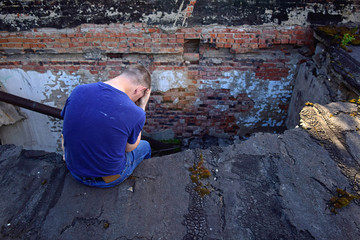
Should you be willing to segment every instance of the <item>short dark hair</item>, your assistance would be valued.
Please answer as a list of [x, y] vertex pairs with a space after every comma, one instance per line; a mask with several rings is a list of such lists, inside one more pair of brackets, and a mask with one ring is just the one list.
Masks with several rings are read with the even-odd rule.
[[122, 75], [124, 75], [132, 79], [133, 83], [149, 88], [151, 87], [151, 76], [149, 72], [146, 68], [141, 65], [131, 65], [123, 70], [121, 74]]

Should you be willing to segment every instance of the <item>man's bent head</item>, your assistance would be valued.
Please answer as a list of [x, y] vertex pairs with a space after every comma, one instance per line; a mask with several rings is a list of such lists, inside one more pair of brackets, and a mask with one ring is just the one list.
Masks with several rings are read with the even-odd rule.
[[147, 69], [141, 65], [133, 65], [128, 67], [122, 71], [121, 76], [127, 77], [127, 78], [131, 79], [132, 83], [135, 85], [140, 85], [148, 89], [152, 88], [151, 87], [151, 76]]

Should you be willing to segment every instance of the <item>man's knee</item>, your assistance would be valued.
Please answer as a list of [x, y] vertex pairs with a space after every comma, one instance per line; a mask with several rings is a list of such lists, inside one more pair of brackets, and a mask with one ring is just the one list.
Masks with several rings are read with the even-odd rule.
[[145, 158], [151, 158], [151, 147], [149, 142], [145, 140], [141, 140], [140, 143], [142, 146], [141, 146], [144, 150], [144, 151], [148, 153]]
[[151, 148], [150, 145], [150, 143], [149, 142], [145, 140], [141, 140], [140, 143], [141, 145], [142, 143], [142, 147], [149, 149]]

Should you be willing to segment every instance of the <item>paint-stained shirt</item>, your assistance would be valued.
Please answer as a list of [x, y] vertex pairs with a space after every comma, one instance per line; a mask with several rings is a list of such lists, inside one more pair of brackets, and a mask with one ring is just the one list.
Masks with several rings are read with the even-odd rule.
[[105, 83], [100, 82], [77, 86], [70, 95], [66, 102], [61, 114], [64, 119], [63, 124], [63, 131], [66, 163], [69, 170], [79, 176], [86, 177], [99, 177], [120, 174], [125, 167], [126, 158], [125, 153], [126, 143], [133, 144], [136, 142], [138, 136], [144, 125], [146, 116], [144, 111], [139, 107], [123, 92]]

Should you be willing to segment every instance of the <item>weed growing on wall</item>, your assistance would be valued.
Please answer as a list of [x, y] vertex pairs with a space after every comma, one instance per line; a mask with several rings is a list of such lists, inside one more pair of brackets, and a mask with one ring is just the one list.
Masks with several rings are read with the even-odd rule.
[[354, 40], [355, 40], [355, 37], [354, 36], [347, 33], [342, 37], [341, 43], [341, 47], [346, 48], [346, 46]]
[[342, 48], [350, 52], [352, 51], [346, 47], [351, 44], [354, 45], [359, 45], [360, 43], [360, 37], [359, 30], [357, 27], [353, 28], [344, 27], [328, 26], [322, 26], [317, 28], [317, 30], [321, 32], [330, 37], [333, 44], [339, 44], [341, 48]]

